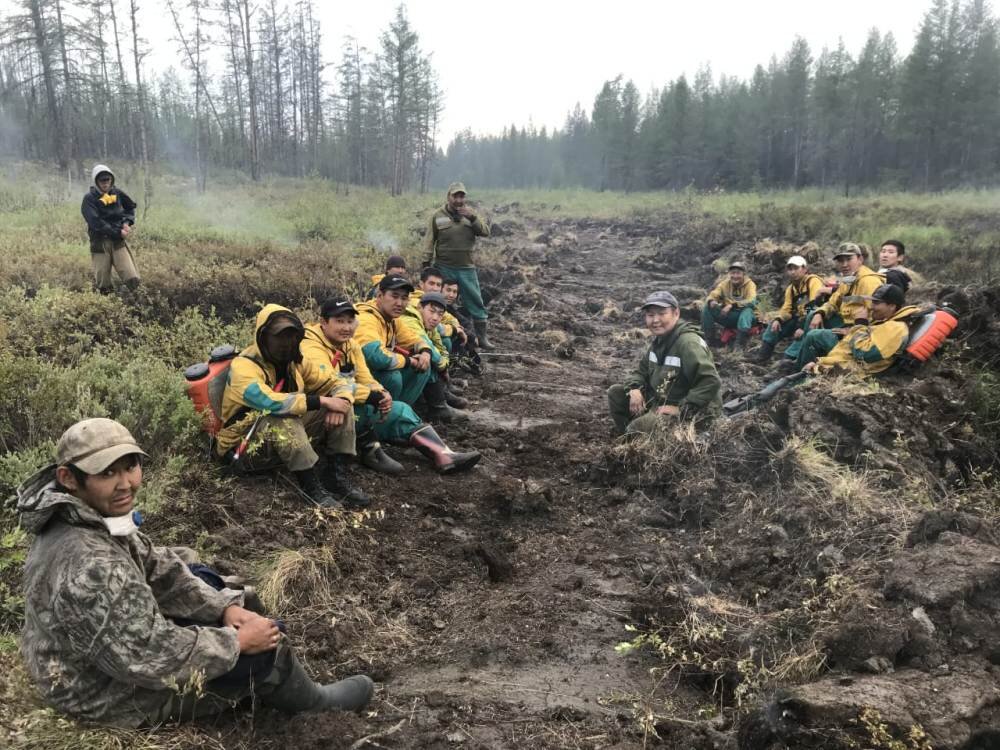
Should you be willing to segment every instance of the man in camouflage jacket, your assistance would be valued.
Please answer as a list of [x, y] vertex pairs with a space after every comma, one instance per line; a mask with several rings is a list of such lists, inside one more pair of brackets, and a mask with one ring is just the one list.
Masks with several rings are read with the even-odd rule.
[[36, 534], [24, 568], [25, 621], [21, 646], [27, 667], [46, 701], [59, 711], [89, 722], [130, 727], [215, 713], [254, 693], [269, 705], [291, 712], [363, 707], [371, 697], [373, 684], [368, 677], [358, 676], [322, 687], [308, 678], [274, 621], [243, 608], [243, 592], [215, 589], [194, 575], [172, 550], [156, 546], [138, 530], [132, 502], [142, 480], [142, 451], [126, 428], [110, 419], [89, 419], [71, 426], [57, 443], [56, 464], [44, 468], [18, 488], [18, 507], [23, 528]]

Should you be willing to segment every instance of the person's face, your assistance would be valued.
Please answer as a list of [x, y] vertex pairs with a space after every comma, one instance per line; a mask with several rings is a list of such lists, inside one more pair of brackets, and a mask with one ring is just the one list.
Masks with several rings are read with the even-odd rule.
[[835, 260], [838, 270], [841, 275], [853, 275], [859, 269], [862, 264], [862, 258], [854, 254], [838, 256]]
[[276, 333], [270, 330], [265, 333], [265, 343], [268, 354], [278, 364], [285, 364], [292, 361], [295, 357], [302, 337], [297, 329], [293, 327], [283, 329]]
[[106, 193], [110, 190], [113, 181], [111, 175], [103, 174], [97, 177], [96, 182], [99, 189], [102, 193]]
[[104, 517], [120, 516], [129, 513], [133, 508], [135, 495], [142, 483], [142, 469], [138, 454], [130, 454], [120, 458], [100, 473], [87, 476], [86, 482], [80, 483], [67, 467], [63, 466], [57, 468], [57, 479], [69, 492], [92, 508]]
[[426, 279], [421, 281], [421, 289], [425, 292], [440, 292], [442, 288], [443, 280], [441, 277], [434, 276], [430, 276]]
[[459, 288], [457, 284], [443, 284], [441, 292], [449, 304], [454, 304], [459, 295]]
[[898, 250], [894, 245], [883, 245], [880, 250], [880, 263], [882, 267], [887, 269], [897, 267], [901, 261]]
[[386, 276], [406, 276], [406, 269], [403, 267], [391, 267], [386, 270]]
[[421, 313], [425, 329], [431, 330], [437, 327], [441, 322], [444, 313], [444, 309], [438, 305], [430, 303], [421, 306]]
[[807, 267], [790, 264], [786, 266], [786, 274], [789, 280], [793, 282], [800, 280], [807, 274]]
[[448, 205], [452, 210], [456, 210], [464, 206], [466, 201], [466, 194], [462, 192], [456, 192], [448, 196]]
[[644, 309], [646, 326], [654, 336], [658, 336], [671, 332], [679, 319], [680, 315], [679, 309], [672, 307], [661, 307], [652, 305]]
[[898, 308], [893, 304], [882, 301], [873, 301], [871, 304], [871, 310], [873, 319], [877, 321], [883, 321], [889, 319], [896, 313]]
[[352, 338], [358, 326], [357, 316], [349, 312], [346, 312], [329, 318], [322, 318], [320, 322], [320, 327], [323, 332], [325, 337], [334, 344], [339, 345], [344, 343]]
[[381, 291], [377, 294], [377, 300], [380, 311], [387, 317], [394, 319], [400, 317], [403, 313], [409, 301], [409, 292], [405, 289], [391, 289], [393, 290]]
[[745, 273], [741, 270], [735, 269], [729, 271], [729, 278], [732, 284], [736, 286], [740, 286], [744, 283], [745, 277]]

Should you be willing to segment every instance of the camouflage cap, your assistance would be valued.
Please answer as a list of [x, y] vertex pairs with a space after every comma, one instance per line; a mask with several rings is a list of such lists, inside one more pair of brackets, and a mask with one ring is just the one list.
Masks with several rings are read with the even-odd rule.
[[93, 418], [78, 422], [66, 430], [60, 438], [56, 447], [56, 464], [62, 466], [73, 464], [87, 474], [96, 474], [103, 471], [120, 458], [130, 454], [147, 455], [139, 446], [129, 431], [121, 424], [113, 420], [105, 418]]
[[735, 261], [730, 263], [727, 270], [739, 270], [745, 272], [747, 271], [747, 267], [745, 263], [739, 261]]
[[833, 257], [834, 259], [845, 256], [855, 255], [861, 257], [865, 257], [861, 247], [857, 243], [849, 242], [844, 242], [839, 245], [837, 251]]
[[447, 194], [450, 198], [450, 196], [456, 193], [460, 193], [467, 194], [467, 190], [462, 182], [454, 182], [449, 185]]
[[668, 291], [657, 291], [648, 295], [642, 306], [642, 309], [653, 306], [665, 308], [679, 308], [679, 304], [675, 296]]

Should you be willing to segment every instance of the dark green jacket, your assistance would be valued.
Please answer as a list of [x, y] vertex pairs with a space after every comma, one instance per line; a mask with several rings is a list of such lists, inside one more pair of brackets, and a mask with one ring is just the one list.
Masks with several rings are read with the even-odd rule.
[[426, 258], [432, 265], [441, 264], [456, 267], [473, 267], [472, 252], [477, 237], [487, 237], [491, 234], [488, 224], [482, 217], [475, 216], [471, 219], [452, 213], [444, 206], [436, 211], [432, 216], [426, 237]]
[[697, 327], [681, 320], [669, 334], [654, 338], [638, 366], [625, 383], [626, 390], [640, 388], [649, 408], [665, 405], [680, 406], [682, 417], [712, 417], [721, 413], [721, 382], [711, 353]]

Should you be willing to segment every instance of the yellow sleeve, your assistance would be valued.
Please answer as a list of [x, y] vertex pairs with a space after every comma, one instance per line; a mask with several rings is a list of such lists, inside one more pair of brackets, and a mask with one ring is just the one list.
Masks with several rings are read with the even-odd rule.
[[307, 401], [306, 394], [301, 392], [289, 393], [281, 393], [274, 390], [265, 381], [263, 372], [257, 364], [244, 357], [236, 357], [230, 367], [227, 386], [223, 398], [223, 415], [225, 419], [241, 405], [253, 410], [278, 415], [302, 416], [307, 410]]
[[375, 363], [376, 369], [393, 370], [402, 369], [406, 364], [406, 360], [403, 355], [390, 351], [385, 345], [382, 328], [375, 313], [363, 312], [359, 316], [359, 324], [353, 338], [362, 350], [366, 358], [370, 358]]
[[366, 402], [371, 392], [384, 390], [384, 386], [372, 376], [360, 346], [353, 339], [346, 344], [348, 355], [355, 368], [355, 403], [362, 404]]
[[794, 306], [794, 284], [789, 284], [785, 290], [783, 303], [777, 315], [776, 319], [782, 322], [787, 322], [791, 320], [795, 313]]
[[829, 318], [833, 314], [840, 310], [841, 301], [844, 296], [848, 286], [842, 282], [832, 294], [827, 302], [818, 308], [816, 312], [821, 312], [825, 318]]
[[[396, 332], [397, 344], [401, 347], [413, 353], [421, 352], [429, 349], [429, 347], [424, 339], [424, 335], [422, 331], [422, 325], [420, 325], [421, 331], [419, 332], [415, 330], [416, 326], [411, 327], [410, 321], [403, 322], [408, 316], [404, 315], [397, 319]], [[414, 319], [412, 323], [418, 323]]]
[[749, 279], [745, 283], [746, 290], [745, 299], [739, 303], [741, 307], [755, 307], [757, 300], [757, 288], [755, 282]]
[[354, 404], [354, 393], [349, 383], [339, 375], [339, 369], [332, 366], [330, 350], [307, 335], [299, 346], [303, 358], [301, 369], [307, 393], [313, 393], [323, 396], [330, 396], [343, 398]]
[[810, 275], [807, 280], [808, 303], [814, 302], [820, 295], [824, 287], [824, 283], [820, 277], [815, 275]]
[[723, 282], [716, 286], [707, 296], [707, 300], [713, 300], [721, 303], [723, 299], [725, 282]]

